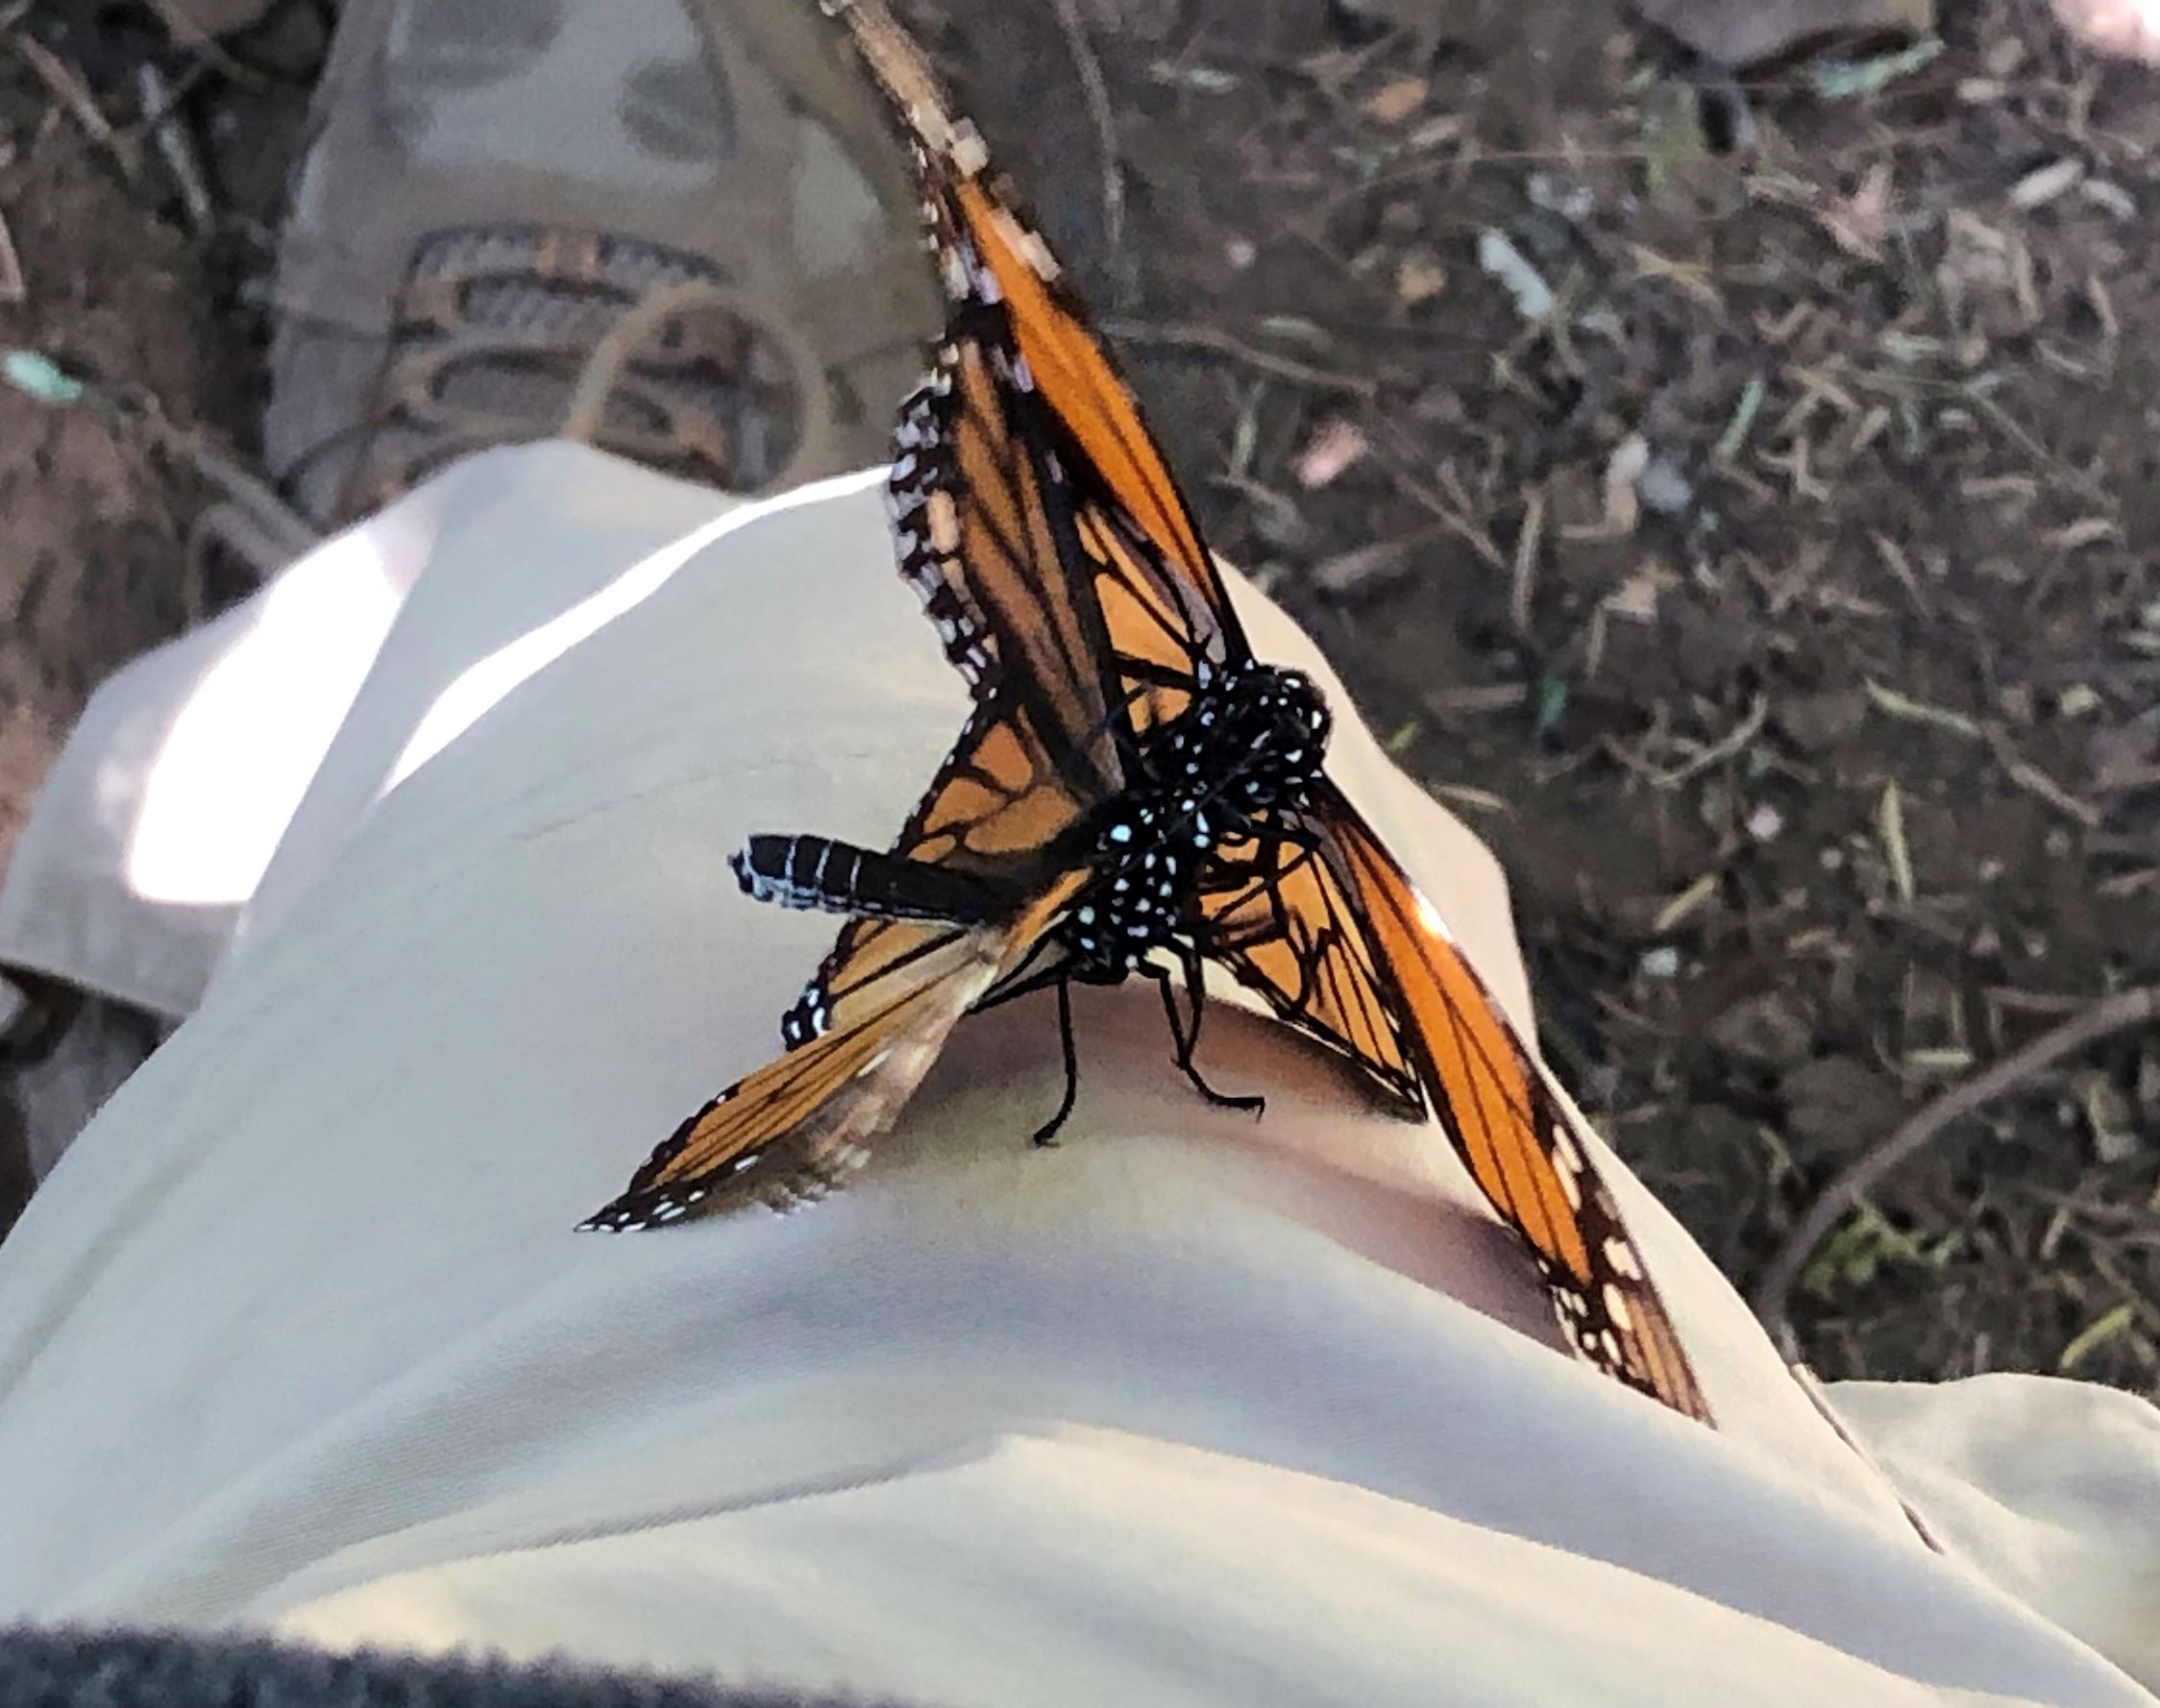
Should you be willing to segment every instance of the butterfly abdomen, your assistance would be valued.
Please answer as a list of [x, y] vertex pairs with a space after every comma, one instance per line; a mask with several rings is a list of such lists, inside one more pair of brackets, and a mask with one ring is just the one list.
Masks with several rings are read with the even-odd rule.
[[755, 899], [796, 909], [830, 912], [856, 917], [930, 920], [965, 926], [983, 922], [998, 915], [1010, 901], [1002, 888], [968, 873], [813, 835], [753, 835], [728, 861], [745, 891]]

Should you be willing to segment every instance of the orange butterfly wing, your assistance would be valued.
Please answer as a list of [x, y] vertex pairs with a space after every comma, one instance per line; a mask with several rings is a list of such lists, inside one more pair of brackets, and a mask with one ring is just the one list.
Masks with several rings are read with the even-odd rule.
[[[906, 857], [997, 878], [1036, 897], [1014, 922], [968, 930], [919, 921], [851, 919], [782, 1024], [788, 1053], [719, 1094], [660, 1144], [625, 1192], [585, 1225], [609, 1230], [656, 1225], [757, 1201], [782, 1206], [818, 1193], [861, 1160], [868, 1142], [897, 1113], [961, 1015], [1003, 978], [1041, 967], [1045, 934], [1088, 872], [1060, 859], [1061, 841], [1092, 805], [1122, 788], [1115, 686], [1100, 665], [1109, 650], [1093, 598], [1045, 599], [1043, 589], [1089, 585], [1064, 495], [1043, 490], [1060, 477], [1010, 406], [1010, 330], [1002, 323], [948, 336], [932, 379], [903, 411], [891, 496], [903, 573], [919, 589], [978, 702], [960, 739], [893, 846]], [[992, 619], [1011, 640], [1004, 659], [991, 649]]]
[[1034, 429], [1015, 395], [1009, 327], [996, 305], [979, 304], [956, 312], [931, 378], [905, 406], [889, 495], [903, 576], [921, 596], [947, 651], [980, 700], [999, 694], [1008, 715], [1028, 717], [1035, 745], [1078, 795], [1091, 802], [1117, 794], [1124, 786], [1117, 734], [1123, 717], [1117, 687], [1101, 663], [1109, 651], [1099, 608], [1092, 597], [1060, 468], [1031, 438]]
[[1076, 874], [1047, 890], [1006, 923], [963, 929], [911, 921], [852, 922], [849, 952], [822, 974], [830, 1010], [828, 1030], [733, 1084], [684, 1121], [652, 1154], [623, 1193], [581, 1225], [584, 1230], [609, 1232], [651, 1227], [760, 1203], [780, 1209], [818, 1196], [866, 1159], [868, 1142], [892, 1122], [934, 1062], [953, 1026], [985, 992], [1023, 963], [1082, 879]]
[[[1423, 897], [1345, 798], [1325, 788], [1295, 841], [1225, 847], [1199, 905], [1226, 964], [1287, 1020], [1351, 1057], [1403, 1107], [1422, 1088], [1482, 1190], [1532, 1247], [1572, 1344], [1590, 1362], [1687, 1415], [1707, 1421], [1708, 1411], [1674, 1328], [1582, 1133]], [[908, 37], [872, 0], [847, 0], [837, 8], [918, 140], [931, 223], [953, 301], [1002, 304], [1019, 361], [1010, 379], [1035, 392], [1065, 432], [1070, 467], [1061, 467], [1127, 711], [1140, 736], [1182, 712], [1196, 672], [1250, 653], [1213, 560], [1136, 403], [1066, 289], [1053, 255], [989, 177], [989, 154], [971, 125], [951, 116], [932, 74]], [[1026, 640], [1029, 604], [1016, 598], [1004, 612], [980, 611], [975, 642], [993, 647]], [[944, 593], [966, 611], [976, 594], [931, 562], [911, 576], [930, 599]]]
[[1446, 930], [1439, 915], [1348, 801], [1329, 788], [1315, 809], [1405, 1014], [1407, 1042], [1449, 1138], [1494, 1208], [1528, 1241], [1554, 1298], [1564, 1332], [1584, 1359], [1686, 1415], [1708, 1422], [1708, 1408], [1673, 1323], [1598, 1164], [1595, 1149]]
[[1381, 968], [1375, 964], [1359, 913], [1332, 866], [1317, 853], [1284, 841], [1230, 844], [1217, 850], [1216, 870], [1197, 900], [1209, 930], [1208, 956], [1227, 965], [1240, 982], [1263, 995], [1279, 1017], [1350, 1059], [1374, 1081], [1401, 1113], [1421, 1119], [1426, 1111], [1417, 1074], [1403, 1038], [1403, 1024]]
[[653, 1226], [760, 1202], [780, 1209], [818, 1195], [865, 1159], [867, 1141], [891, 1121], [928, 1069], [953, 1025], [994, 980], [1010, 938], [1004, 931], [882, 922], [871, 940], [858, 942], [848, 960], [850, 1005], [834, 998], [834, 1008], [847, 1015], [816, 1038], [766, 1064], [718, 1094], [658, 1146], [623, 1193], [580, 1226], [606, 1232]]

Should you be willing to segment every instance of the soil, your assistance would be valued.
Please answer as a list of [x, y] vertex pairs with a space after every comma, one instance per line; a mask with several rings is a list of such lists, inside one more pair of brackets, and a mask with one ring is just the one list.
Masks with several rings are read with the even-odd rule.
[[[1219, 550], [1252, 570], [1320, 635], [1402, 760], [1502, 852], [1545, 1010], [1544, 1045], [1608, 1134], [1745, 1288], [1826, 1182], [1929, 1099], [2113, 990], [2160, 982], [2160, 81], [2070, 43], [2036, 0], [1944, 0], [1939, 55], [1795, 60], [1743, 85], [1702, 71], [1596, 0], [1446, 8], [1449, 33], [1387, 30], [1362, 9], [1289, 0], [1082, 0], [1111, 121], [1106, 136], [1056, 9], [928, 0], [908, 8], [1104, 314]], [[269, 236], [321, 18], [293, 0], [231, 47], [244, 79], [147, 29], [51, 30], [92, 10], [48, 0], [0, 33], [0, 204], [22, 257], [26, 302], [0, 309], [0, 338], [140, 388], [167, 417], [247, 450], [256, 429]], [[1793, 1303], [1802, 1349], [1826, 1376], [1914, 1377], [2057, 1369], [2160, 1394], [2160, 1038], [2119, 1033], [2035, 1076], [1883, 1177], [1809, 1264]], [[202, 608], [184, 546], [207, 495], [125, 421], [0, 396], [0, 837], [98, 674]], [[136, 117], [135, 69], [147, 57], [185, 92], [179, 110], [210, 155], [215, 219], [196, 232]], [[119, 128], [119, 149], [89, 140], [12, 42], [45, 39]]]

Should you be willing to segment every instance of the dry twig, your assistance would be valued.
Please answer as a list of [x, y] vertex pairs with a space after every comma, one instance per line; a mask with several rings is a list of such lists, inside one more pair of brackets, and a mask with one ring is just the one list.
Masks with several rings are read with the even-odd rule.
[[[166, 418], [156, 398], [142, 388], [111, 386], [66, 373], [35, 352], [10, 352], [9, 383], [53, 407], [86, 407], [115, 429], [131, 428], [144, 434], [166, 454], [185, 463], [256, 522], [258, 537], [279, 543], [283, 553], [266, 566], [271, 569], [312, 549], [322, 539], [318, 530], [281, 498], [264, 480], [246, 470], [201, 430], [177, 426]], [[47, 370], [41, 385], [26, 383], [14, 364], [26, 357], [31, 366]]]
[[148, 5], [174, 37], [223, 76], [253, 91], [270, 87], [269, 80], [233, 57], [194, 19], [178, 0], [147, 0]]
[[1464, 505], [1455, 503], [1410, 469], [1403, 458], [1390, 448], [1382, 447], [1382, 459], [1398, 490], [1436, 517], [1443, 528], [1471, 548], [1485, 564], [1504, 573], [1511, 573], [1510, 566], [1489, 534], [1470, 518]]
[[1510, 605], [1510, 620], [1516, 632], [1528, 636], [1531, 628], [1531, 609], [1539, 548], [1542, 540], [1546, 506], [1545, 491], [1538, 488], [1532, 490], [1527, 500], [1525, 516], [1518, 533], [1512, 568]]
[[1122, 166], [1116, 134], [1114, 111], [1104, 74], [1073, 0], [1052, 0], [1058, 20], [1075, 64], [1098, 146], [1104, 221], [1104, 242], [1118, 295], [1127, 294], [1131, 268], [1124, 245], [1125, 201]]
[[1762, 731], [1769, 708], [1768, 696], [1757, 693], [1741, 722], [1715, 743], [1700, 746], [1692, 757], [1674, 767], [1657, 767], [1611, 738], [1604, 744], [1607, 749], [1628, 769], [1659, 790], [1675, 789], [1725, 760], [1738, 755]]
[[177, 108], [177, 98], [155, 65], [145, 61], [137, 69], [138, 86], [151, 135], [177, 186], [190, 228], [199, 235], [211, 231], [214, 211], [205, 174], [191, 137]]
[[1147, 323], [1111, 317], [1102, 323], [1112, 337], [1127, 343], [1211, 352], [1275, 378], [1321, 390], [1347, 392], [1366, 399], [1378, 394], [1378, 381], [1369, 377], [1323, 369], [1245, 343], [1221, 329], [1195, 323]]
[[26, 284], [17, 254], [3, 212], [0, 212], [0, 304], [15, 305], [26, 299]]
[[2063, 1059], [2099, 1039], [2160, 1019], [2160, 986], [2148, 986], [2108, 996], [1934, 1099], [1864, 1152], [1824, 1188], [1764, 1272], [1753, 1298], [1757, 1316], [1776, 1338], [1789, 1339], [1788, 1303], [1792, 1287], [1817, 1245], [1878, 1181], [1956, 1121], [2032, 1081]]
[[86, 134], [110, 152], [126, 179], [133, 183], [139, 174], [140, 159], [133, 137], [118, 134], [85, 84], [64, 62], [32, 37], [21, 34], [14, 38], [15, 49]]
[[1990, 726], [1984, 731], [1997, 761], [2010, 780], [2048, 804], [2090, 830], [2099, 826], [2106, 817], [2099, 809], [2073, 794], [2036, 766], [2022, 756], [2000, 730]]

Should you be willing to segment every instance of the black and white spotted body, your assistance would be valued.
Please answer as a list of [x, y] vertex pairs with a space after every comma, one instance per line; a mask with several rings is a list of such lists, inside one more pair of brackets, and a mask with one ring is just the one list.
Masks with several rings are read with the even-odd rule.
[[1068, 955], [1070, 975], [1087, 983], [1116, 984], [1137, 970], [1151, 951], [1190, 936], [1194, 898], [1215, 847], [1248, 838], [1266, 814], [1305, 805], [1307, 791], [1321, 776], [1331, 720], [1318, 687], [1301, 672], [1246, 661], [1224, 670], [1197, 667], [1197, 691], [1187, 708], [1139, 744], [1125, 789], [1099, 812], [1089, 864], [1095, 873], [1054, 934]]

